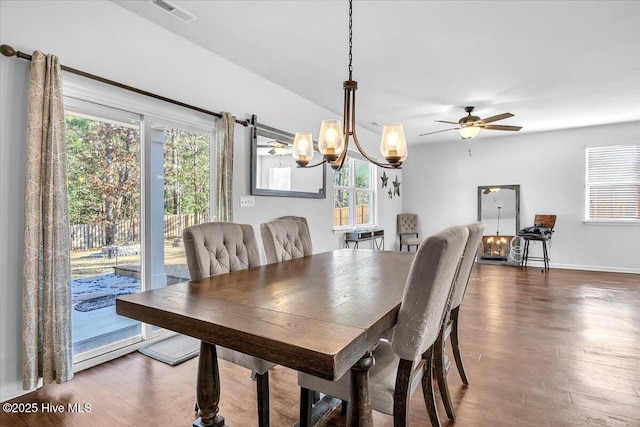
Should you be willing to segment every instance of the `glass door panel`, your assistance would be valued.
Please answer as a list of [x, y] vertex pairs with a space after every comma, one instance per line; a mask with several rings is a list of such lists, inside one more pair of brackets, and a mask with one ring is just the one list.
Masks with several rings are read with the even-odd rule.
[[211, 134], [204, 132], [199, 132], [176, 127], [165, 127], [164, 160], [164, 266], [167, 277], [167, 285], [179, 283], [190, 279], [182, 239], [182, 233], [185, 227], [208, 222], [210, 217], [210, 181], [211, 159], [210, 150]]
[[115, 314], [115, 299], [120, 295], [140, 292], [142, 287], [141, 270], [141, 196], [140, 121], [124, 113], [118, 120], [108, 113], [101, 114], [106, 108], [96, 105], [96, 111], [89, 113], [80, 109], [67, 111], [66, 120], [70, 230], [71, 242], [73, 355], [90, 354], [96, 350], [106, 351], [116, 343], [141, 340], [141, 323]]

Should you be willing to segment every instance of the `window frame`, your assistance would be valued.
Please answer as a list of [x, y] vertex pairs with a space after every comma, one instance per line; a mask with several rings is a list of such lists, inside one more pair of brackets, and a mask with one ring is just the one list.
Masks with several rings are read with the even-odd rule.
[[[635, 218], [625, 217], [591, 217], [591, 210], [592, 199], [591, 192], [592, 187], [598, 185], [606, 185], [612, 188], [631, 185], [636, 185], [640, 186], [640, 173], [635, 179], [632, 175], [628, 176], [617, 176], [619, 170], [615, 168], [616, 164], [615, 159], [610, 161], [611, 172], [606, 178], [619, 178], [614, 180], [606, 179], [595, 180], [590, 177], [594, 172], [594, 168], [590, 167], [593, 160], [591, 154], [599, 150], [606, 150], [604, 154], [615, 155], [615, 151], [626, 149], [631, 149], [631, 153], [635, 158], [637, 168], [640, 172], [640, 145], [636, 144], [627, 144], [625, 145], [593, 146], [585, 148], [585, 190], [584, 223], [589, 224], [610, 224], [615, 225], [636, 224], [640, 224], [640, 216]], [[636, 205], [640, 207], [640, 191], [635, 200]]]
[[[360, 228], [367, 228], [374, 227], [377, 223], [377, 188], [375, 184], [377, 177], [377, 166], [350, 152], [344, 162], [349, 162], [349, 170], [348, 185], [337, 185], [336, 181], [336, 177], [339, 172], [334, 172], [333, 183], [333, 209], [335, 209], [335, 192], [341, 190], [349, 192], [349, 224], [341, 225], [333, 225], [333, 230], [348, 230]], [[360, 224], [356, 224], [356, 213], [357, 192], [365, 192], [369, 193], [370, 219], [369, 223]], [[362, 188], [356, 187], [355, 178], [356, 169], [355, 166], [355, 161], [365, 162], [369, 168], [369, 184], [368, 188]]]

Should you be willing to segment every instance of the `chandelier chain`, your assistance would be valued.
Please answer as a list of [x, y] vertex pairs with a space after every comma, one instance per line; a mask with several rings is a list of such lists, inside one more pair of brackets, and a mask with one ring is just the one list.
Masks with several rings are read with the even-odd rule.
[[352, 0], [349, 0], [349, 64], [348, 68], [349, 74], [349, 80], [352, 80], [352, 73], [353, 69], [352, 64], [352, 45], [353, 47], [352, 38]]

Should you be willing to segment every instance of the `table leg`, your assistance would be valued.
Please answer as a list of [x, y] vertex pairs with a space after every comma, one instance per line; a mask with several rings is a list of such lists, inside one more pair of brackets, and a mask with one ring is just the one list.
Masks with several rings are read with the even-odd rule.
[[359, 361], [351, 367], [351, 394], [348, 406], [347, 419], [347, 425], [353, 427], [373, 427], [372, 411], [370, 399], [368, 382], [369, 376], [368, 370], [374, 366], [375, 361], [371, 352], [367, 352]]
[[198, 412], [199, 418], [193, 422], [193, 427], [225, 427], [224, 418], [218, 414], [219, 409], [220, 391], [220, 381], [216, 349], [215, 345], [201, 341], [197, 375], [196, 396], [199, 410]]

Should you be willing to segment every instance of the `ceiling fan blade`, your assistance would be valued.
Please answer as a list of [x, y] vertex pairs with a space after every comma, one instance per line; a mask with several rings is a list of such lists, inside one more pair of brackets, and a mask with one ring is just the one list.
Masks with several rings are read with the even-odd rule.
[[429, 135], [439, 133], [447, 131], [459, 129], [457, 128], [450, 128], [448, 129], [437, 131], [421, 134], [418, 136], [422, 136]]
[[490, 123], [496, 121], [505, 119], [511, 117], [515, 116], [514, 115], [510, 113], [504, 113], [502, 114], [493, 116], [483, 119], [482, 118], [483, 123]]
[[445, 123], [450, 124], [458, 125], [460, 123], [456, 122], [448, 121], [439, 120], [435, 120], [435, 122]]
[[514, 131], [518, 131], [523, 127], [519, 126], [498, 125], [487, 125], [483, 127], [483, 129], [496, 130]]

